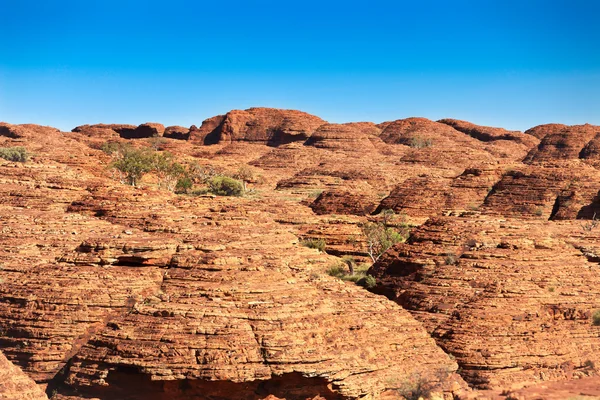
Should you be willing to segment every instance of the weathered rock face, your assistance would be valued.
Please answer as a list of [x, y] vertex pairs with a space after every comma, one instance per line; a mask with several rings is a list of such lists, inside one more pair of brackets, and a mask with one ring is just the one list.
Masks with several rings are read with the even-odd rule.
[[299, 141], [304, 141], [321, 125], [325, 123], [321, 118], [300, 111], [265, 108], [251, 108], [245, 111], [239, 110], [231, 111], [225, 115], [211, 118], [203, 122], [199, 130], [193, 131], [190, 136], [191, 140], [200, 143], [209, 144], [226, 143], [234, 141], [240, 141], [261, 143], [273, 146]]
[[320, 149], [355, 152], [367, 152], [376, 150], [373, 143], [380, 131], [374, 124], [354, 123], [347, 124], [326, 124], [319, 127], [305, 144], [308, 146], [313, 146]]
[[598, 294], [598, 259], [595, 255], [599, 233], [582, 229], [578, 223], [566, 222], [561, 223], [480, 218], [472, 217], [432, 219], [414, 232], [407, 244], [398, 245], [373, 266], [371, 271], [378, 279], [377, 291], [393, 299], [422, 321], [440, 346], [454, 355], [462, 370], [461, 374], [470, 383], [481, 388], [508, 388], [548, 379], [565, 379], [595, 374], [591, 363], [597, 363], [598, 329], [592, 322], [591, 315], [600, 305]]
[[136, 127], [135, 125], [117, 124], [100, 124], [79, 126], [73, 129], [72, 132], [80, 133], [89, 137], [104, 138], [106, 139], [120, 137], [126, 139], [134, 139], [155, 137], [162, 136], [166, 128], [162, 124], [154, 123], [145, 123]]
[[555, 134], [568, 128], [568, 126], [563, 124], [544, 124], [528, 129], [524, 133], [535, 137], [539, 139], [543, 139], [543, 137], [549, 134]]
[[320, 194], [311, 205], [311, 207], [316, 214], [343, 214], [366, 215], [373, 213], [377, 207], [378, 199], [375, 197], [370, 197], [350, 192], [327, 191]]
[[35, 382], [23, 373], [19, 368], [15, 366], [0, 352], [0, 398], [8, 400], [47, 400], [48, 398], [41, 388], [37, 386]]
[[188, 128], [183, 127], [179, 126], [170, 126], [164, 129], [163, 137], [172, 139], [183, 140], [188, 140], [190, 136], [190, 129]]
[[554, 125], [537, 127], [534, 132], [538, 134], [545, 133], [537, 148], [531, 150], [523, 162], [530, 164], [551, 161], [572, 160], [580, 158], [595, 158], [596, 152], [596, 137], [600, 132], [600, 127], [587, 124], [586, 125], [566, 126]]
[[145, 123], [138, 126], [134, 131], [127, 135], [124, 133], [120, 136], [126, 139], [142, 138], [146, 138], [162, 136], [165, 130], [164, 125], [157, 123]]
[[0, 122], [0, 137], [4, 137], [14, 139], [35, 139], [36, 137], [40, 137], [46, 134], [55, 134], [59, 133], [59, 130], [55, 128], [36, 125], [30, 124], [24, 124], [16, 125]]
[[79, 133], [89, 137], [93, 137], [107, 139], [121, 137], [128, 137], [133, 135], [133, 133], [137, 127], [135, 125], [119, 124], [96, 124], [92, 125], [84, 125], [76, 127], [71, 131], [74, 132]]
[[592, 206], [596, 195], [600, 189], [598, 182], [600, 175], [598, 170], [580, 161], [573, 161], [550, 164], [526, 166], [522, 165], [506, 171], [486, 198], [482, 208], [484, 213], [525, 218], [531, 217], [557, 220], [561, 219], [592, 218], [596, 206]]
[[469, 168], [455, 178], [440, 176], [420, 176], [408, 179], [393, 189], [389, 196], [382, 200], [376, 212], [386, 209], [389, 209], [407, 214], [408, 216], [426, 218], [432, 215], [464, 211], [473, 211], [478, 209], [483, 203], [500, 174], [497, 169]]
[[527, 132], [525, 134], [519, 131], [509, 131], [502, 128], [496, 128], [476, 125], [466, 121], [451, 119], [444, 119], [437, 121], [450, 126], [457, 130], [483, 142], [490, 142], [499, 140], [512, 141], [524, 144], [529, 147], [531, 147], [538, 144], [537, 136]]

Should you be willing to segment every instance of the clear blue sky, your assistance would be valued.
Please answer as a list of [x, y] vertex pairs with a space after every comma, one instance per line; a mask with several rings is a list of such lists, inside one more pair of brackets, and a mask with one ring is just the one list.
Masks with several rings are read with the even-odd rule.
[[376, 122], [413, 116], [466, 119], [476, 123], [523, 130], [545, 122], [600, 124], [600, 1], [538, 0], [338, 1], [170, 1], [85, 0], [57, 1], [0, 0], [0, 120], [16, 123], [30, 122], [54, 126], [67, 130], [84, 123], [113, 122], [137, 124], [148, 121], [182, 125], [200, 124], [207, 117], [253, 106], [301, 109], [333, 122], [368, 120]]

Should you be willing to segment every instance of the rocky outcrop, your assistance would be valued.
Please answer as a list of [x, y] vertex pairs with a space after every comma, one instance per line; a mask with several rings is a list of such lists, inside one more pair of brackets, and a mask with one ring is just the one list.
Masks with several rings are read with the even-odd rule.
[[135, 125], [119, 124], [95, 124], [93, 125], [84, 125], [75, 127], [72, 131], [78, 133], [94, 138], [103, 138], [105, 139], [121, 137], [128, 137], [133, 135], [133, 133], [137, 127]]
[[377, 292], [384, 294], [407, 309], [424, 324], [441, 347], [455, 356], [462, 370], [461, 375], [474, 386], [481, 388], [508, 388], [546, 380], [570, 379], [596, 374], [591, 366], [598, 362], [595, 349], [600, 343], [591, 315], [600, 307], [595, 287], [599, 284], [598, 261], [593, 255], [597, 246], [596, 233], [585, 230], [576, 222], [523, 222], [519, 220], [498, 220], [481, 217], [466, 216], [459, 218], [433, 218], [413, 233], [407, 244], [398, 245], [369, 270], [378, 278]]
[[143, 138], [147, 138], [163, 136], [165, 129], [164, 125], [157, 123], [145, 123], [138, 126], [133, 132], [121, 133], [121, 137], [127, 139]]
[[373, 124], [350, 123], [348, 124], [326, 124], [319, 127], [304, 145], [313, 146], [317, 148], [335, 151], [345, 151], [355, 153], [366, 153], [376, 151], [372, 142], [376, 139], [379, 129]]
[[85, 125], [79, 126], [73, 129], [72, 132], [80, 133], [90, 137], [103, 138], [107, 139], [111, 138], [120, 137], [124, 139], [136, 139], [163, 136], [165, 129], [162, 124], [154, 123], [145, 123], [138, 126], [123, 124], [105, 124]]
[[368, 215], [374, 212], [377, 206], [378, 198], [366, 196], [359, 193], [332, 191], [328, 191], [320, 194], [310, 206], [316, 214], [343, 214], [364, 215]]
[[240, 141], [266, 144], [270, 146], [276, 146], [298, 141], [305, 141], [324, 121], [318, 117], [300, 111], [266, 108], [251, 108], [245, 111], [239, 110], [233, 110], [223, 116], [214, 117], [206, 120], [199, 129], [190, 132], [190, 140], [198, 143], [209, 144], [226, 143]]
[[19, 368], [15, 366], [0, 352], [0, 398], [7, 400], [47, 400], [48, 398], [41, 388], [30, 378], [25, 375]]
[[163, 137], [172, 139], [183, 140], [188, 140], [190, 136], [190, 129], [188, 128], [183, 127], [179, 126], [170, 126], [164, 129]]
[[535, 137], [539, 139], [543, 139], [546, 135], [551, 134], [555, 134], [560, 132], [568, 128], [568, 126], [563, 124], [542, 124], [544, 125], [539, 125], [529, 129], [524, 132], [524, 133]]
[[577, 125], [571, 126], [553, 125], [534, 128], [536, 133], [545, 132], [545, 134], [537, 147], [529, 152], [524, 162], [529, 164], [554, 161], [572, 160], [582, 158], [594, 158], [595, 152], [595, 143], [589, 143], [595, 140], [597, 135], [600, 134], [600, 127], [588, 124], [584, 125]]
[[16, 125], [0, 122], [0, 137], [4, 137], [12, 139], [35, 139], [44, 135], [49, 134], [59, 134], [60, 132], [58, 129], [50, 127], [36, 125], [30, 124], [24, 124]]
[[531, 134], [527, 132], [525, 134], [519, 131], [509, 131], [505, 129], [476, 125], [470, 122], [452, 119], [442, 119], [437, 122], [448, 125], [459, 131], [464, 133], [478, 140], [485, 142], [490, 142], [500, 140], [512, 141], [523, 144], [529, 147], [532, 147], [538, 144], [537, 136]]
[[395, 187], [389, 195], [381, 201], [376, 212], [388, 209], [407, 214], [408, 216], [426, 218], [432, 215], [438, 215], [446, 213], [477, 210], [484, 202], [500, 174], [497, 170], [482, 168], [467, 168], [459, 175], [455, 177], [433, 176], [426, 175], [410, 178]]

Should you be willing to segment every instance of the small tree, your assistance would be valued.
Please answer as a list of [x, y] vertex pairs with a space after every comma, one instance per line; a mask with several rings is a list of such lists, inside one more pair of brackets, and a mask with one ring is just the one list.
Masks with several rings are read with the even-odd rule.
[[406, 240], [408, 229], [406, 224], [402, 224], [404, 232], [399, 232], [390, 225], [391, 218], [395, 215], [393, 211], [385, 209], [379, 215], [379, 220], [375, 222], [368, 222], [362, 225], [362, 231], [366, 238], [367, 252], [374, 263], [380, 258], [382, 254], [395, 244]]
[[184, 167], [175, 161], [173, 155], [168, 152], [164, 152], [160, 153], [154, 153], [152, 156], [152, 171], [157, 175], [159, 187], [165, 186], [168, 190], [173, 191], [175, 190], [180, 179], [186, 176], [186, 171]]
[[151, 154], [145, 150], [135, 149], [129, 146], [123, 146], [112, 154], [117, 154], [117, 159], [111, 163], [111, 166], [120, 173], [122, 182], [124, 174], [125, 180], [132, 186], [136, 186], [143, 175], [151, 171], [153, 167], [153, 158]]

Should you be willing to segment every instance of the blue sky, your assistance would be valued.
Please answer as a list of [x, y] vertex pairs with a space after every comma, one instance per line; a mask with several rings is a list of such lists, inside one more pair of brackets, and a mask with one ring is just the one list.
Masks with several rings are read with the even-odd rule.
[[57, 1], [0, 0], [0, 120], [15, 123], [37, 123], [69, 130], [80, 124], [106, 122], [138, 124], [149, 121], [188, 126], [214, 115], [255, 106], [301, 109], [333, 122], [368, 121], [378, 122], [415, 116], [437, 119], [446, 117], [463, 119], [482, 124], [522, 130], [545, 122], [600, 124], [600, 2], [571, 0], [375, 1], [237, 1], [140, 1], [86, 0]]

